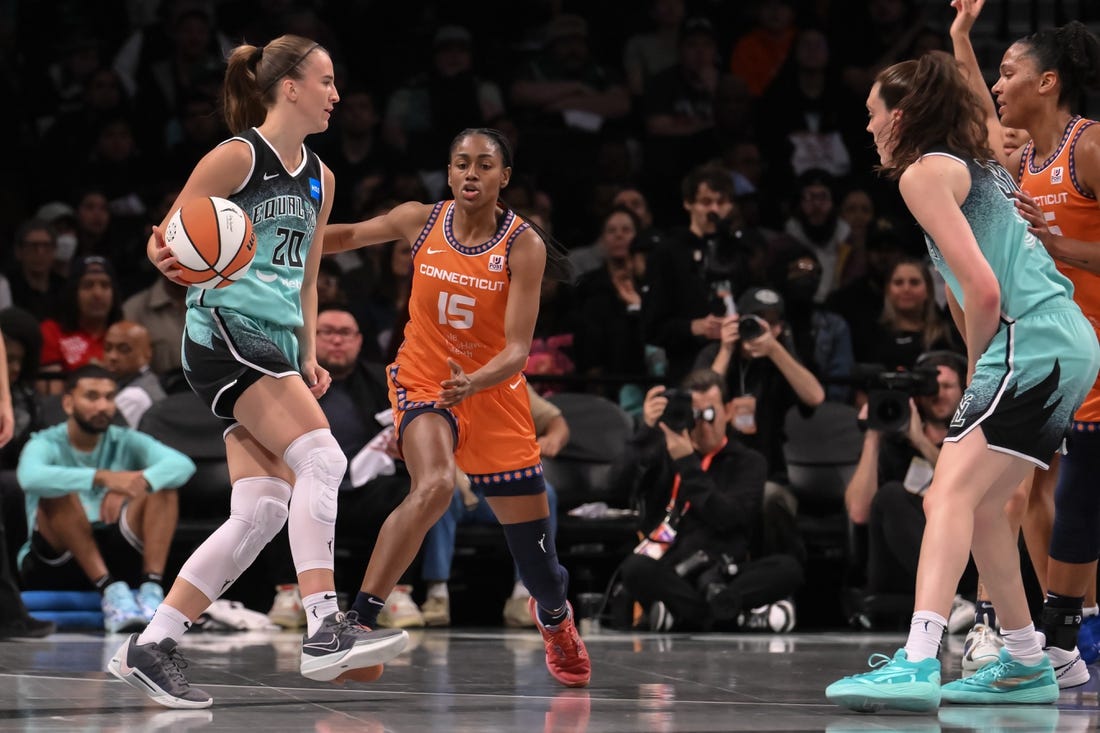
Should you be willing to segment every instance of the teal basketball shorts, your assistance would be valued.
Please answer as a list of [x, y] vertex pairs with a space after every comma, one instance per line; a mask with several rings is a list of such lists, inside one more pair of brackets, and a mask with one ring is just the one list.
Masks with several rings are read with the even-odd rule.
[[947, 441], [956, 443], [980, 425], [990, 449], [1019, 456], [1045, 469], [1056, 451], [1061, 449], [1075, 413], [1095, 381], [1100, 363], [1100, 350], [1094, 330], [1077, 308], [1060, 305], [1027, 314], [1014, 321], [1002, 316], [1000, 327], [976, 366], [975, 373], [949, 426]]
[[300, 374], [297, 364], [298, 346], [296, 334], [289, 328], [278, 326], [224, 308], [189, 307], [187, 313], [183, 345], [184, 373], [191, 387], [216, 416], [232, 421], [235, 402], [247, 388], [264, 376], [283, 377]]

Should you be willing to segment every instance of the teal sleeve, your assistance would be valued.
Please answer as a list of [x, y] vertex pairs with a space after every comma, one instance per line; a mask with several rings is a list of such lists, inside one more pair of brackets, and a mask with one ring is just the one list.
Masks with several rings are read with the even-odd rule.
[[56, 448], [48, 439], [36, 435], [25, 445], [20, 455], [17, 471], [17, 479], [25, 494], [32, 495], [42, 498], [57, 498], [73, 492], [87, 491], [92, 490], [96, 469], [94, 468], [60, 466]]

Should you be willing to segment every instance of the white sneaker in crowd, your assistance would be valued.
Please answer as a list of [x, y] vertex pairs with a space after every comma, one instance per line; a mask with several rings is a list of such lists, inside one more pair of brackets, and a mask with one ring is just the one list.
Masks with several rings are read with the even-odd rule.
[[424, 625], [431, 627], [443, 627], [450, 626], [449, 597], [445, 596], [428, 596], [420, 609]]
[[388, 628], [408, 628], [425, 626], [425, 620], [420, 610], [411, 597], [412, 587], [408, 585], [397, 585], [386, 599], [385, 604], [378, 616], [377, 623], [379, 627]]
[[533, 628], [535, 623], [528, 611], [528, 597], [513, 596], [507, 599], [504, 605], [502, 615], [505, 626], [512, 628]]
[[947, 633], [952, 634], [958, 634], [971, 627], [974, 622], [976, 610], [976, 605], [972, 602], [960, 595], [956, 595], [953, 601], [951, 610], [947, 620]]
[[267, 615], [269, 620], [274, 624], [285, 629], [296, 629], [306, 626], [306, 616], [297, 584], [277, 585], [277, 591], [271, 608]]

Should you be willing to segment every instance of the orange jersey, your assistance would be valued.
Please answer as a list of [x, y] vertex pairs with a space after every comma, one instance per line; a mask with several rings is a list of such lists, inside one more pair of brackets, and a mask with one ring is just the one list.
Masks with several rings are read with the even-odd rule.
[[[1045, 161], [1035, 161], [1033, 141], [1026, 142], [1021, 159], [1019, 174], [1021, 188], [1036, 201], [1043, 211], [1049, 228], [1053, 233], [1084, 241], [1095, 241], [1100, 238], [1100, 207], [1095, 192], [1085, 192], [1077, 178], [1074, 155], [1075, 146], [1083, 131], [1097, 122], [1075, 116], [1067, 125], [1062, 141], [1053, 155]], [[1100, 338], [1100, 275], [1083, 270], [1056, 259], [1054, 264], [1074, 283], [1074, 299], [1090, 322]], [[1079, 421], [1100, 423], [1100, 377], [1074, 418]]]
[[[448, 357], [458, 363], [466, 373], [478, 370], [505, 347], [505, 316], [511, 281], [508, 257], [513, 241], [530, 226], [512, 211], [507, 211], [492, 239], [471, 247], [458, 242], [453, 234], [454, 201], [438, 202], [412, 248], [413, 269], [408, 321], [403, 342], [389, 371], [391, 398], [399, 427], [407, 411], [436, 405], [443, 381], [450, 377]], [[457, 427], [456, 461], [475, 484], [515, 480], [542, 473], [524, 379], [522, 372], [466, 399], [450, 410]]]

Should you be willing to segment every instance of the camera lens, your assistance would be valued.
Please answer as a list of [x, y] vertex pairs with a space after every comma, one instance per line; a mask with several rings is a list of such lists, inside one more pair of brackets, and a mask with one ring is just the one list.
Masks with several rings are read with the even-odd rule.
[[738, 328], [741, 339], [749, 341], [756, 339], [763, 334], [763, 326], [760, 319], [757, 316], [747, 315], [740, 320]]

